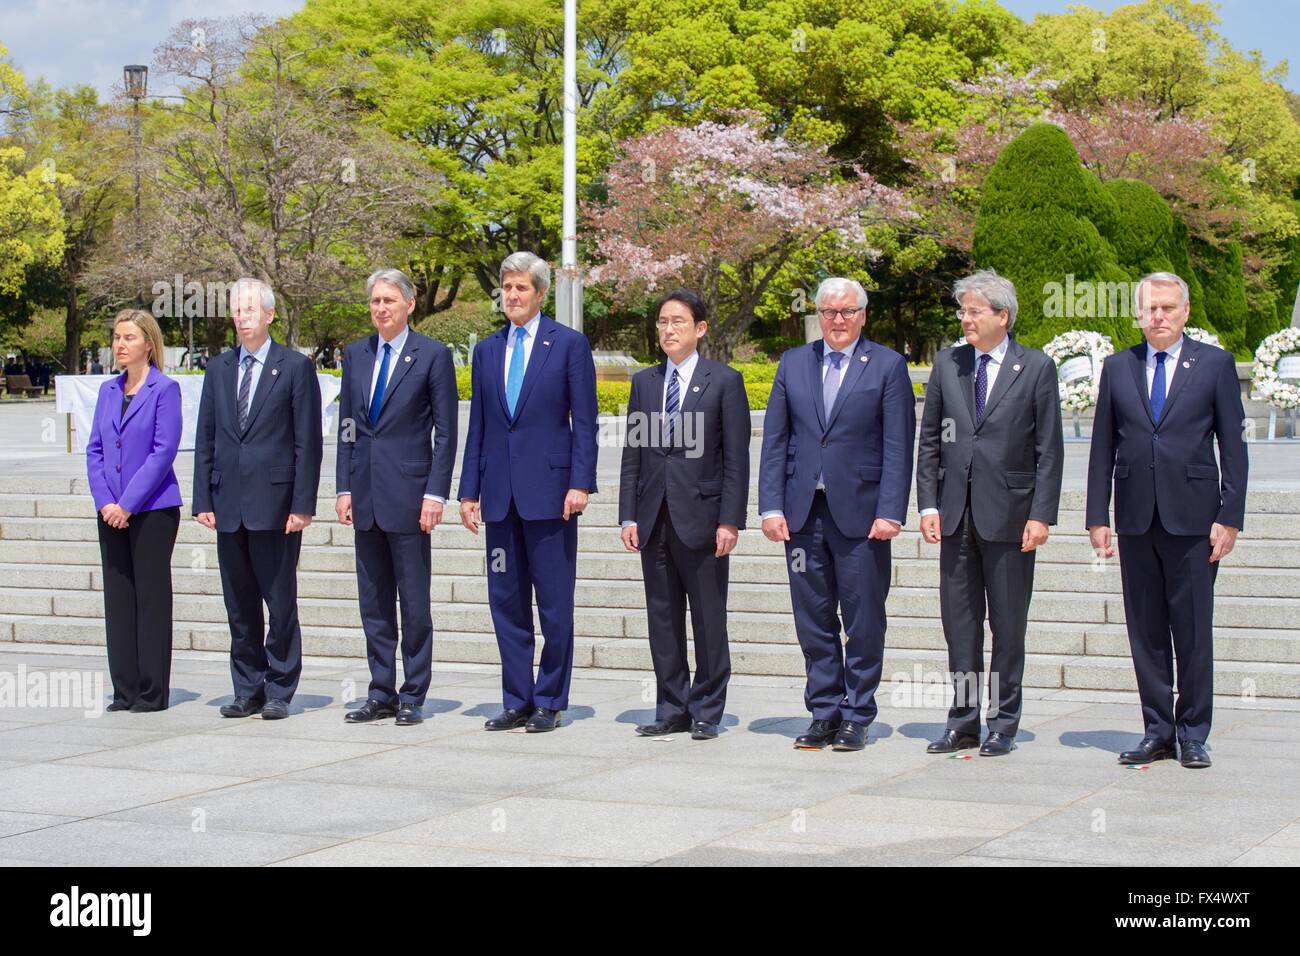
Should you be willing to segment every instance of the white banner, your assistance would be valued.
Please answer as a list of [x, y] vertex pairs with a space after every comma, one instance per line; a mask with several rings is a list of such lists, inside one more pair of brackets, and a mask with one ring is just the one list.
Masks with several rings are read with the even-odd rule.
[[[111, 375], [59, 375], [55, 377], [56, 399], [56, 411], [72, 415], [72, 443], [74, 452], [83, 453], [93, 423], [96, 404], [101, 384], [117, 376]], [[204, 379], [203, 375], [186, 374], [171, 376], [181, 387], [183, 423], [180, 450], [193, 450], [199, 405]], [[341, 389], [341, 377], [318, 373], [317, 377], [322, 395], [322, 435], [327, 436], [332, 432], [337, 408], [335, 401]]]
[[1067, 385], [1079, 380], [1092, 378], [1093, 372], [1093, 364], [1090, 356], [1085, 355], [1071, 358], [1062, 363], [1059, 369], [1059, 379]]
[[1277, 373], [1279, 378], [1285, 381], [1295, 382], [1300, 381], [1300, 355], [1288, 355], [1280, 358], [1277, 368]]

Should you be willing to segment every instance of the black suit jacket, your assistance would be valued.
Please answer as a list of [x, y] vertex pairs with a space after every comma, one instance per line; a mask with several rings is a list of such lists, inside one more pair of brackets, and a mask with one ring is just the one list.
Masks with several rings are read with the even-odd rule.
[[426, 494], [449, 498], [458, 423], [458, 398], [452, 354], [443, 343], [410, 330], [402, 351], [389, 375], [376, 424], [372, 426], [368, 415], [371, 381], [378, 353], [378, 334], [353, 342], [346, 348], [341, 386], [336, 471], [336, 491], [351, 494], [353, 526], [362, 532], [377, 528], [391, 533], [419, 533], [420, 511]]
[[745, 526], [749, 484], [749, 445], [751, 433], [748, 402], [741, 373], [723, 364], [699, 357], [689, 385], [680, 396], [681, 437], [665, 448], [660, 427], [667, 362], [641, 371], [633, 377], [628, 408], [628, 431], [622, 456], [619, 504], [619, 521], [636, 521], [640, 546], [648, 542], [666, 496], [673, 528], [689, 548], [714, 550], [718, 525]]
[[[1146, 342], [1104, 359], [1089, 459], [1086, 526], [1109, 525], [1112, 475], [1114, 480], [1115, 530], [1120, 535], [1146, 533], [1157, 508], [1163, 528], [1174, 535], [1208, 535], [1213, 522], [1239, 529], [1243, 528], [1249, 460], [1243, 434], [1245, 417], [1234, 359], [1229, 352], [1185, 337], [1158, 426], [1153, 418], [1146, 381]], [[1216, 466], [1214, 445], [1217, 438], [1219, 462]]]
[[1011, 338], [982, 417], [976, 424], [974, 393], [976, 351], [968, 344], [938, 352], [926, 390], [917, 455], [917, 501], [919, 509], [938, 508], [943, 535], [955, 534], [966, 507], [968, 478], [971, 486], [971, 518], [980, 537], [990, 541], [1021, 541], [1027, 520], [1056, 524], [1063, 470], [1063, 441], [1056, 365], [1044, 352], [1026, 347]]
[[251, 398], [246, 428], [240, 430], [237, 410], [239, 349], [228, 350], [209, 362], [205, 372], [195, 439], [193, 514], [215, 513], [217, 531], [234, 532], [242, 526], [250, 531], [283, 530], [289, 513], [315, 515], [322, 456], [321, 395], [314, 364], [310, 358], [273, 341]]

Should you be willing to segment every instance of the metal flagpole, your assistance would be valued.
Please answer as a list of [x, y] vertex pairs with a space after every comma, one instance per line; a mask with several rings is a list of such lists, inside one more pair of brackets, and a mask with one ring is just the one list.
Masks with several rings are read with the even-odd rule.
[[563, 186], [561, 263], [556, 289], [556, 305], [557, 317], [560, 322], [579, 331], [583, 329], [582, 312], [582, 288], [576, 261], [576, 110], [578, 101], [576, 79], [576, 0], [565, 0], [563, 91]]

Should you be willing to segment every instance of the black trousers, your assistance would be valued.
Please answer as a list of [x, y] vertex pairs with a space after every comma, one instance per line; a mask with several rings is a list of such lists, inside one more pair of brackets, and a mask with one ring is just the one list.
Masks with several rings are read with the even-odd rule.
[[97, 522], [103, 570], [107, 653], [115, 701], [152, 710], [163, 710], [168, 707], [172, 650], [172, 598], [171, 561], [180, 519], [179, 506], [131, 514], [127, 529], [113, 529], [100, 518]]
[[[1142, 709], [1145, 735], [1166, 742], [1189, 740], [1204, 743], [1210, 733], [1213, 699], [1213, 592], [1219, 564], [1209, 562], [1210, 548], [1209, 535], [1174, 535], [1165, 530], [1157, 511], [1145, 534], [1117, 536], [1127, 629]], [[1176, 653], [1178, 686], [1176, 703], [1173, 690]]]
[[[376, 526], [371, 530], [355, 530], [355, 552], [360, 612], [367, 643], [367, 654], [371, 678], [368, 697], [388, 705], [412, 704], [422, 708], [431, 684], [433, 633], [430, 597], [431, 583], [431, 533], [387, 533]], [[398, 612], [400, 596], [400, 640], [404, 682], [397, 688]]]
[[940, 540], [940, 591], [941, 615], [954, 687], [954, 699], [948, 715], [947, 728], [965, 734], [979, 735], [981, 726], [985, 612], [992, 635], [990, 696], [996, 695], [997, 710], [988, 718], [989, 731], [1015, 736], [1022, 713], [1022, 690], [1028, 610], [1031, 602], [1036, 551], [1021, 553], [1020, 542], [988, 542], [977, 533], [971, 516], [969, 486], [966, 510], [957, 528]]
[[[235, 696], [261, 701], [272, 699], [291, 701], [301, 673], [301, 635], [297, 605], [296, 574], [303, 533], [286, 534], [283, 530], [250, 531], [241, 527], [238, 531], [217, 533], [217, 552], [231, 635], [231, 673]], [[263, 602], [269, 613], [269, 630], [264, 633]]]
[[[665, 501], [649, 539], [643, 543], [641, 555], [648, 616], [649, 644], [657, 682], [656, 719], [673, 720], [688, 717], [710, 723], [721, 724], [731, 669], [728, 643], [726, 606], [728, 582], [729, 556], [715, 558], [715, 548], [693, 549], [686, 546], [675, 531]], [[697, 669], [692, 683], [687, 655], [685, 611], [689, 603]]]

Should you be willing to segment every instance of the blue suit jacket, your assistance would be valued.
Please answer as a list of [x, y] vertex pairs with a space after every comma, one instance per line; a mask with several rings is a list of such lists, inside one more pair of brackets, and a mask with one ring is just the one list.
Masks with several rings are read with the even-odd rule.
[[[1185, 337], [1158, 426], [1152, 414], [1146, 377], [1146, 342], [1104, 359], [1089, 458], [1086, 525], [1108, 525], [1112, 475], [1114, 480], [1115, 530], [1120, 535], [1146, 533], [1157, 508], [1163, 528], [1174, 535], [1208, 535], [1213, 522], [1240, 529], [1244, 522], [1248, 460], [1243, 434], [1244, 410], [1233, 355], [1223, 350]], [[1217, 438], [1222, 475], [1215, 460], [1214, 443]]]
[[597, 405], [594, 362], [587, 337], [542, 314], [513, 417], [507, 412], [504, 365], [507, 337], [514, 328], [510, 323], [477, 346], [472, 359], [472, 397], [459, 494], [461, 500], [478, 500], [482, 518], [486, 523], [505, 519], [512, 497], [523, 520], [561, 519], [566, 494], [570, 487], [596, 493], [597, 435]]
[[321, 396], [312, 359], [273, 341], [251, 398], [246, 428], [240, 430], [237, 410], [239, 348], [228, 350], [210, 362], [205, 372], [195, 437], [193, 514], [214, 513], [218, 532], [235, 532], [241, 527], [254, 531], [283, 530], [289, 513], [315, 515], [322, 457]]
[[915, 427], [915, 401], [904, 358], [898, 353], [861, 336], [852, 350], [832, 410], [823, 408], [822, 363], [825, 347], [823, 339], [785, 352], [778, 367], [765, 416], [759, 479], [759, 513], [781, 510], [792, 533], [805, 525], [813, 502], [818, 475], [823, 474], [828, 506], [839, 530], [847, 537], [866, 537], [877, 516], [905, 523], [911, 481]]
[[351, 343], [345, 351], [341, 389], [336, 467], [336, 492], [351, 494], [353, 527], [364, 532], [378, 528], [389, 533], [420, 533], [419, 518], [425, 494], [449, 497], [458, 419], [458, 396], [451, 352], [443, 343], [410, 330], [400, 357], [390, 372], [376, 424], [372, 426], [368, 415], [370, 386], [378, 349], [378, 334]]

